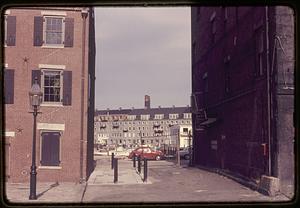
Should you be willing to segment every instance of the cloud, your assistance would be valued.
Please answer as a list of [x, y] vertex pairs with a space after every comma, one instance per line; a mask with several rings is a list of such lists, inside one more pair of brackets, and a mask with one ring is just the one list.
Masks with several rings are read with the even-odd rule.
[[[170, 100], [177, 100], [177, 103], [187, 103], [190, 101], [185, 98], [190, 90], [190, 37], [190, 8], [177, 8], [95, 8], [96, 28], [97, 60], [96, 65], [97, 69], [96, 74], [97, 78], [96, 83], [96, 106], [116, 105], [116, 99], [111, 97], [119, 97], [118, 106], [125, 105], [134, 106], [138, 103], [143, 100], [143, 95], [147, 93], [152, 94], [160, 99], [153, 102], [166, 103]], [[167, 96], [172, 96], [177, 99], [171, 99]], [[161, 95], [165, 92], [165, 98]], [[176, 103], [169, 103], [172, 105]]]

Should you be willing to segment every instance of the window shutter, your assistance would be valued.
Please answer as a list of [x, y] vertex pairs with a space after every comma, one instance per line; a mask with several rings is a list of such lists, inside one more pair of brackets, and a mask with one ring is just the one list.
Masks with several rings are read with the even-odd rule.
[[16, 16], [7, 16], [7, 38], [6, 42], [7, 46], [15, 46], [16, 44]]
[[64, 46], [67, 47], [73, 47], [73, 43], [74, 29], [74, 18], [65, 18], [65, 33]]
[[43, 42], [43, 17], [41, 16], [35, 16], [34, 19], [34, 35], [33, 40], [34, 46], [42, 46]]
[[48, 165], [50, 161], [51, 150], [50, 149], [51, 140], [49, 139], [51, 139], [48, 132], [46, 133], [42, 133], [42, 149], [41, 154], [42, 152], [41, 157], [41, 165]]
[[71, 105], [72, 101], [72, 71], [64, 71], [63, 74], [63, 105]]
[[5, 104], [13, 104], [14, 102], [14, 70], [12, 69], [5, 69], [4, 74], [4, 87], [5, 99]]
[[42, 135], [42, 148], [41, 161], [41, 165], [48, 166], [58, 166], [60, 163], [59, 159], [60, 143], [59, 141], [60, 137], [60, 133], [58, 132], [43, 132]]
[[35, 77], [37, 78], [37, 81], [40, 86], [41, 86], [41, 71], [39, 70], [32, 70], [32, 81], [31, 85], [35, 84], [34, 83]]

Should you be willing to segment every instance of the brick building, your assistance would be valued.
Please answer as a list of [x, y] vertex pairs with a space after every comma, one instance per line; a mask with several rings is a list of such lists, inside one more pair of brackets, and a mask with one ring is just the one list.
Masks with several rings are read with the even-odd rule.
[[293, 81], [294, 63], [294, 14], [292, 8], [281, 6], [275, 7], [193, 7], [191, 15], [192, 25], [192, 85], [194, 152], [194, 163], [206, 166], [216, 167], [243, 175], [257, 183], [261, 180], [261, 176], [266, 175], [279, 180], [279, 190], [291, 196], [294, 194], [294, 132], [293, 123], [294, 85]]
[[95, 111], [95, 143], [106, 145], [123, 146], [123, 145], [127, 147], [137, 146], [144, 144], [151, 146], [156, 146], [160, 147], [164, 145], [174, 145], [177, 141], [171, 138], [170, 130], [172, 126], [181, 126], [180, 136], [181, 140], [180, 145], [183, 147], [188, 145], [188, 132], [192, 126], [190, 107], [166, 107], [150, 108], [150, 96], [146, 95], [145, 98], [145, 107], [140, 109], [131, 108], [132, 109], [100, 110]]
[[36, 141], [37, 181], [66, 181], [81, 182], [87, 179], [94, 167], [93, 154], [93, 131], [95, 63], [95, 47], [94, 14], [93, 8], [48, 8], [13, 8], [6, 10], [4, 15], [5, 37], [4, 49], [5, 55], [4, 62], [5, 66], [4, 70], [5, 132], [5, 173], [7, 182], [29, 182], [32, 150], [33, 124], [33, 117], [28, 95], [35, 77], [40, 85], [43, 93], [42, 103], [37, 118], [37, 137]]

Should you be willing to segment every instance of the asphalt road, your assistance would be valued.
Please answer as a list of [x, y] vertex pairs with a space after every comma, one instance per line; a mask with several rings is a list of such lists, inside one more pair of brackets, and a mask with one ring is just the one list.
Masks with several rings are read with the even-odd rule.
[[[245, 203], [250, 202], [279, 202], [277, 201], [288, 200], [280, 196], [274, 197], [265, 196], [238, 183], [230, 179], [220, 175], [193, 167], [187, 167], [177, 166], [172, 162], [162, 160], [164, 161], [149, 161], [148, 165], [149, 169], [148, 176], [148, 183], [130, 184], [119, 185], [111, 184], [88, 185], [84, 194], [83, 202], [105, 203], [162, 203], [200, 203], [215, 202], [236, 203], [241, 202]], [[118, 161], [122, 164], [123, 171], [127, 168], [132, 168], [132, 162], [126, 159]], [[103, 162], [99, 156], [97, 165], [107, 161], [109, 160], [103, 160]], [[109, 167], [104, 165], [102, 168]]]

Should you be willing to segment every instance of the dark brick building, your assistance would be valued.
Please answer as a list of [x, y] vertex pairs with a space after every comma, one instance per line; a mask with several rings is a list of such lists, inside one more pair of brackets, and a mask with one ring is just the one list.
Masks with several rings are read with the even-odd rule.
[[57, 8], [53, 7], [33, 8], [27, 8], [12, 8], [5, 11], [4, 17], [5, 35], [4, 50], [5, 54], [4, 63], [4, 100], [5, 130], [3, 134], [5, 141], [5, 174], [7, 182], [29, 182], [32, 150], [33, 124], [33, 118], [30, 107], [28, 95], [35, 77], [40, 85], [43, 93], [43, 97], [40, 109], [41, 114], [37, 116], [36, 160], [37, 164], [37, 180], [50, 182], [63, 181], [81, 182], [87, 179], [94, 167], [93, 155], [94, 105], [95, 54], [94, 8]]
[[270, 176], [278, 181], [280, 191], [292, 196], [294, 192], [294, 130], [293, 126], [294, 98], [294, 19], [294, 14], [292, 9], [288, 7], [278, 6], [274, 7], [193, 7], [191, 16], [192, 20], [192, 84], [194, 155], [194, 163], [200, 165], [214, 167], [229, 171], [246, 177], [258, 183], [263, 175]]

